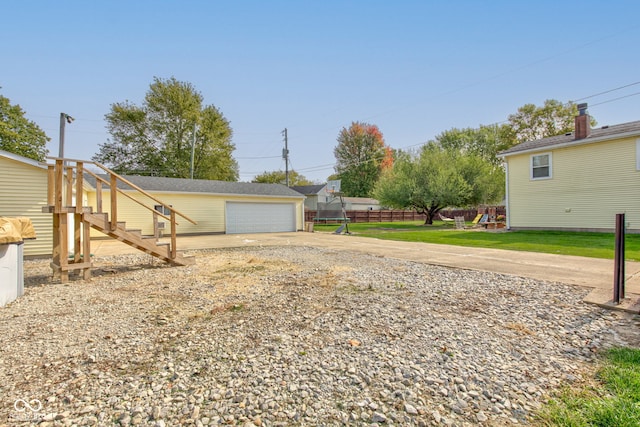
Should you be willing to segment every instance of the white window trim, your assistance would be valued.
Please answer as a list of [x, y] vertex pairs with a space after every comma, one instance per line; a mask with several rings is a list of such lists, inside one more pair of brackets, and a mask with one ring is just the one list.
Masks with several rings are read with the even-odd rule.
[[[530, 175], [530, 179], [533, 180], [543, 180], [552, 179], [553, 175], [553, 169], [552, 164], [553, 166], [552, 157], [552, 152], [542, 152], [544, 153], [540, 153], [532, 154], [530, 157], [530, 169], [529, 167]], [[543, 156], [548, 154], [549, 158], [549, 176], [543, 177], [534, 177], [533, 174], [533, 157]]]

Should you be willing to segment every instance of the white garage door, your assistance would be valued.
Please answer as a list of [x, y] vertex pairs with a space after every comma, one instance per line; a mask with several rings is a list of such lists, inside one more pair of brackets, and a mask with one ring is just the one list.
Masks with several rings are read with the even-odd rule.
[[296, 231], [295, 212], [295, 204], [291, 203], [252, 203], [226, 202], [226, 234], [249, 233], [274, 232], [285, 232]]

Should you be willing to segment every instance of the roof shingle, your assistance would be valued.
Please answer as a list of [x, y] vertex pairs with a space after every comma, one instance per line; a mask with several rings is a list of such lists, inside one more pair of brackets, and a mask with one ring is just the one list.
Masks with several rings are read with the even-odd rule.
[[[163, 192], [193, 193], [216, 194], [252, 195], [261, 196], [293, 197], [298, 198], [302, 197], [299, 193], [281, 184], [248, 183], [207, 180], [144, 176], [134, 176], [122, 175], [122, 177], [146, 191]], [[123, 190], [131, 190], [131, 187], [119, 181], [117, 186]], [[95, 178], [87, 176], [87, 181], [95, 187]], [[100, 174], [101, 177], [106, 178], [106, 174]]]
[[505, 156], [516, 153], [526, 151], [530, 151], [562, 145], [583, 144], [608, 139], [615, 138], [616, 136], [628, 134], [631, 136], [636, 134], [640, 135], [640, 121], [636, 121], [616, 125], [604, 126], [600, 128], [592, 129], [590, 137], [576, 140], [574, 132], [564, 135], [554, 136], [537, 140], [524, 142], [499, 153], [500, 156]]

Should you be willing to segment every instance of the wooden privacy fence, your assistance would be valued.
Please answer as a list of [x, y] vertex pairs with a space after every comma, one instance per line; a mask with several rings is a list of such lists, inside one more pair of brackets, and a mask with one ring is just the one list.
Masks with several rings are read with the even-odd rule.
[[[366, 211], [353, 210], [345, 212], [350, 223], [385, 222], [426, 221], [426, 216], [410, 210], [368, 210]], [[320, 211], [305, 211], [305, 221], [322, 223], [331, 222], [340, 222], [334, 219], [343, 217], [342, 212], [338, 210], [334, 212]], [[449, 209], [440, 211], [441, 215], [451, 218], [458, 216], [463, 216], [466, 221], [472, 221], [480, 211], [484, 211], [485, 208], [478, 208], [474, 209]], [[497, 215], [505, 215], [505, 208], [503, 206], [495, 208]]]

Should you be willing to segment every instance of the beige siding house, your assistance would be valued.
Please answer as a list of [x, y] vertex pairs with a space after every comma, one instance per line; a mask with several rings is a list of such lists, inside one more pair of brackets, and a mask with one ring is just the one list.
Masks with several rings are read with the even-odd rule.
[[507, 226], [511, 229], [548, 229], [584, 231], [614, 231], [616, 213], [626, 213], [627, 231], [640, 233], [640, 121], [608, 126], [591, 130], [584, 103], [581, 107], [581, 115], [576, 118], [576, 131], [572, 133], [523, 143], [501, 153], [506, 165], [506, 192]]
[[322, 208], [333, 196], [327, 191], [327, 184], [321, 184], [319, 185], [294, 186], [290, 187], [306, 197], [304, 204], [306, 210], [316, 211]]
[[[196, 221], [197, 226], [178, 218], [177, 234], [201, 234], [224, 233], [230, 234], [293, 231], [303, 230], [304, 224], [304, 196], [297, 192], [283, 185], [183, 179], [157, 177], [123, 176], [127, 180]], [[143, 235], [153, 235], [153, 214], [128, 198], [120, 194], [118, 198], [118, 219], [124, 221], [128, 229], [140, 229]], [[94, 187], [87, 192], [88, 206], [96, 207], [95, 180], [87, 176], [86, 181]], [[103, 211], [109, 212], [109, 191], [104, 191], [102, 196], [103, 200]], [[138, 193], [126, 185], [119, 183], [119, 188], [136, 198]], [[92, 237], [103, 236], [99, 232], [92, 230]], [[141, 199], [146, 204], [154, 204], [147, 199]]]
[[28, 217], [32, 221], [36, 234], [36, 240], [25, 240], [23, 251], [25, 257], [50, 256], [52, 248], [52, 215], [47, 213], [42, 213], [42, 208], [47, 205], [47, 169], [45, 164], [15, 154], [0, 150], [0, 216], [7, 217]]

